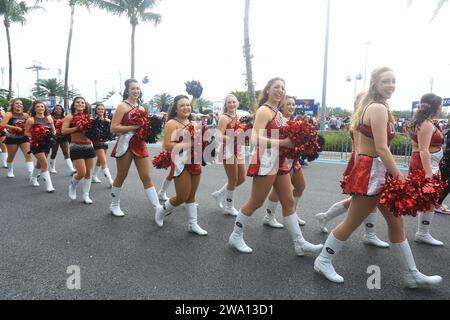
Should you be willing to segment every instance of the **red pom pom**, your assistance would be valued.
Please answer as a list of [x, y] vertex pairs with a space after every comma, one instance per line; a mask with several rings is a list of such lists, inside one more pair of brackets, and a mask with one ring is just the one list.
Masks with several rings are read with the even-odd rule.
[[163, 150], [159, 155], [155, 156], [152, 162], [154, 167], [158, 169], [166, 169], [170, 167], [172, 162], [171, 157], [171, 151], [167, 152]]
[[38, 124], [40, 125], [34, 125], [30, 130], [31, 139], [30, 143], [32, 147], [37, 148], [38, 148], [49, 143], [48, 138], [49, 130], [43, 125]]
[[387, 182], [384, 184], [380, 200], [380, 204], [385, 205], [394, 216], [407, 215], [416, 216], [417, 209], [416, 208], [416, 198], [414, 195], [414, 190], [411, 185], [407, 181], [403, 182], [396, 178], [388, 177]]
[[89, 129], [92, 128], [92, 120], [88, 114], [83, 113], [79, 113], [73, 116], [73, 124], [77, 127], [79, 131], [84, 133], [85, 132]]

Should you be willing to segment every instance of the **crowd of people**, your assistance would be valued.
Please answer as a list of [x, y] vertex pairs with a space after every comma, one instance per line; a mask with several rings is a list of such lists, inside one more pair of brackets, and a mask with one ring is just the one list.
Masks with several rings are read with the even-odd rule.
[[[343, 192], [350, 197], [332, 205], [326, 212], [316, 214], [322, 232], [328, 232], [326, 225], [329, 220], [345, 214], [343, 220], [330, 233], [324, 244], [313, 244], [303, 237], [302, 227], [307, 223], [297, 208], [307, 184], [302, 171], [301, 158], [294, 152], [283, 152], [297, 147], [289, 137], [279, 136], [279, 130], [294, 118], [295, 98], [286, 94], [286, 84], [282, 78], [274, 78], [267, 82], [258, 99], [251, 130], [236, 114], [240, 101], [230, 93], [225, 98], [222, 113], [218, 119], [194, 119], [192, 112], [196, 99], [181, 94], [176, 96], [166, 116], [163, 135], [162, 152], [170, 155], [170, 170], [158, 192], [151, 177], [151, 162], [146, 140], [138, 133], [143, 125], [133, 121], [145, 110], [141, 104], [141, 90], [137, 79], [127, 79], [122, 99], [110, 120], [106, 117], [104, 105], [97, 105], [94, 114], [102, 129], [117, 136], [111, 154], [117, 164], [114, 178], [108, 169], [107, 142], [101, 139], [92, 140], [77, 120], [87, 114], [87, 105], [84, 97], [76, 97], [71, 104], [70, 113], [66, 115], [60, 106], [54, 108], [50, 115], [44, 102], [35, 101], [27, 114], [20, 99], [13, 99], [6, 113], [1, 115], [1, 165], [8, 168], [7, 178], [14, 178], [14, 160], [19, 147], [23, 153], [31, 185], [39, 187], [39, 175], [45, 180], [47, 193], [55, 193], [50, 174], [56, 174], [55, 163], [57, 151], [61, 148], [69, 174], [67, 196], [74, 201], [77, 197], [77, 188], [80, 184], [84, 204], [93, 204], [90, 194], [91, 182], [99, 183], [98, 173], [102, 172], [111, 188], [110, 213], [118, 218], [126, 216], [120, 204], [123, 185], [133, 162], [135, 166], [156, 225], [163, 228], [165, 217], [179, 207], [186, 211], [188, 231], [204, 237], [209, 233], [200, 226], [197, 215], [196, 193], [201, 182], [202, 167], [205, 163], [205, 141], [217, 143], [217, 161], [223, 165], [224, 179], [211, 195], [224, 214], [233, 217], [228, 244], [239, 252], [252, 254], [253, 250], [244, 238], [253, 214], [268, 201], [262, 224], [275, 228], [285, 229], [291, 237], [294, 251], [297, 256], [308, 254], [318, 255], [312, 268], [331, 282], [340, 283], [345, 281], [334, 269], [333, 262], [357, 227], [363, 222], [367, 230], [363, 238], [364, 243], [382, 248], [391, 247], [403, 270], [405, 284], [411, 288], [438, 285], [443, 279], [439, 276], [428, 276], [421, 273], [416, 266], [405, 232], [403, 217], [396, 217], [380, 201], [380, 194], [388, 174], [404, 182], [405, 177], [396, 164], [388, 146], [395, 135], [394, 121], [388, 102], [396, 87], [395, 75], [391, 68], [383, 67], [372, 71], [369, 89], [358, 97], [350, 124], [353, 151], [343, 178]], [[443, 150], [444, 138], [433, 122], [441, 112], [442, 98], [433, 94], [425, 94], [408, 130], [413, 145], [410, 170], [422, 169], [427, 179], [442, 171], [445, 180], [449, 175], [448, 150]], [[435, 207], [426, 212], [418, 212], [418, 228], [414, 241], [434, 246], [443, 246], [442, 242], [431, 236], [431, 228]], [[388, 225], [389, 243], [378, 239], [374, 227], [379, 209]], [[32, 129], [41, 125], [56, 136], [53, 143], [38, 144]], [[243, 206], [237, 207], [234, 200], [236, 192], [247, 179], [251, 179], [251, 191]], [[250, 165], [245, 164], [245, 139], [252, 147]], [[274, 217], [279, 202], [283, 218], [282, 224]], [[167, 197], [167, 189], [173, 180], [176, 193], [171, 197]], [[314, 119], [303, 115], [299, 118], [314, 123]], [[448, 187], [442, 198], [441, 203], [449, 192]], [[207, 127], [217, 129], [213, 135]], [[442, 158], [448, 162], [442, 165]]]

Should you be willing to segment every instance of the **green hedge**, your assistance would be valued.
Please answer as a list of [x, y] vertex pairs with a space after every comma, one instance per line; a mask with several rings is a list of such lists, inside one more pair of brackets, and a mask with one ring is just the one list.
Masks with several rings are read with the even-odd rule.
[[[325, 131], [324, 136], [325, 144], [322, 151], [347, 152], [351, 152], [352, 148], [352, 143], [349, 132], [347, 130], [343, 131]], [[411, 149], [411, 141], [409, 137], [401, 134], [396, 134], [394, 139], [391, 141], [390, 148], [393, 155], [410, 155]]]

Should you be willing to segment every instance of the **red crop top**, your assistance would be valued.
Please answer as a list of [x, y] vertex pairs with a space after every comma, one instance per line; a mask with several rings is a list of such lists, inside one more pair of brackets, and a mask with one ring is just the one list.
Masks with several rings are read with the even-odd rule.
[[[444, 139], [442, 135], [438, 129], [436, 129], [433, 134], [430, 142], [430, 146], [440, 148], [442, 145], [444, 141]], [[416, 133], [411, 137], [414, 142], [418, 143], [418, 138]]]

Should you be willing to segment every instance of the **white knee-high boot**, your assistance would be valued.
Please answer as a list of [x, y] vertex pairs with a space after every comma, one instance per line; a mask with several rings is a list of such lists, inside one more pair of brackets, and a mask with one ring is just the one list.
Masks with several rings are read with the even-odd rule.
[[297, 215], [298, 220], [298, 224], [301, 226], [307, 225], [305, 224], [307, 223], [298, 216], [297, 208], [299, 201], [300, 197], [294, 197], [294, 209]]
[[238, 215], [236, 218], [235, 222], [234, 229], [229, 238], [229, 244], [235, 248], [239, 251], [245, 253], [252, 253], [253, 250], [246, 244], [243, 237], [245, 226], [249, 221], [250, 217], [245, 215], [240, 211], [239, 211]]
[[72, 176], [71, 181], [69, 185], [68, 194], [69, 198], [73, 200], [76, 200], [77, 195], [76, 193], [77, 184], [81, 181], [74, 178], [76, 177]]
[[239, 215], [238, 214], [238, 211], [235, 209], [234, 204], [234, 196], [235, 190], [230, 190], [226, 189], [225, 194], [225, 199], [226, 205], [225, 203], [224, 213], [228, 215], [235, 216]]
[[268, 200], [268, 205], [267, 203], [266, 213], [263, 219], [263, 224], [274, 228], [283, 228], [283, 224], [279, 223], [276, 219], [275, 217], [276, 209], [278, 205], [278, 202], [274, 202], [269, 199]]
[[34, 164], [33, 161], [28, 161], [30, 162], [26, 162], [26, 165], [30, 180], [32, 177], [34, 168]]
[[109, 186], [112, 187], [112, 185], [114, 181], [112, 178], [110, 171], [108, 167], [107, 167], [103, 169], [102, 169], [104, 176], [107, 178]]
[[7, 152], [1, 152], [0, 155], [0, 163], [1, 167], [6, 168], [8, 168], [7, 162], [7, 158], [8, 154]]
[[187, 203], [186, 202], [185, 207], [188, 217], [189, 222], [188, 226], [188, 230], [199, 235], [204, 236], [208, 234], [208, 232], [200, 227], [198, 224], [197, 219], [197, 207], [195, 203]]
[[169, 198], [167, 196], [166, 192], [170, 185], [172, 181], [170, 180], [164, 179], [159, 192], [158, 193], [158, 197], [160, 201], [167, 201]]
[[228, 183], [226, 183], [222, 188], [216, 191], [211, 194], [212, 196], [216, 201], [217, 206], [221, 209], [223, 209], [223, 203], [225, 195], [225, 191], [227, 187]]
[[97, 175], [101, 168], [100, 166], [95, 166], [94, 170], [93, 171], [92, 177], [91, 179], [93, 183], [101, 183], [101, 181], [97, 176]]
[[13, 178], [15, 177], [14, 172], [14, 163], [12, 162], [8, 162], [7, 164], [8, 170], [7, 177], [9, 178]]
[[329, 280], [336, 283], [344, 283], [344, 278], [335, 272], [335, 270], [332, 264], [332, 260], [336, 257], [345, 245], [345, 241], [340, 241], [334, 237], [333, 233], [330, 233], [325, 243], [321, 253], [315, 260], [314, 265], [314, 270], [317, 272], [322, 274]]
[[82, 192], [83, 200], [85, 204], [92, 204], [93, 202], [93, 201], [89, 196], [89, 194], [91, 186], [92, 181], [90, 177], [89, 179], [82, 179]]
[[434, 286], [438, 284], [442, 281], [441, 277], [436, 275], [434, 276], [427, 276], [419, 272], [416, 266], [412, 252], [407, 239], [400, 243], [391, 243], [392, 250], [401, 264], [404, 269], [404, 279], [405, 283], [409, 288], [413, 288], [430, 286]]
[[321, 231], [325, 233], [328, 233], [328, 229], [327, 229], [326, 225], [328, 221], [340, 215], [344, 214], [347, 210], [342, 204], [346, 201], [344, 200], [341, 201], [336, 203], [331, 206], [326, 212], [322, 212], [315, 215], [316, 218], [319, 222], [319, 226]]
[[56, 168], [55, 170], [56, 159], [49, 159], [49, 172], [53, 174], [56, 174], [57, 173]]
[[39, 175], [40, 169], [35, 168], [34, 167], [31, 175], [30, 180], [31, 185], [35, 187], [39, 187], [40, 185], [37, 179], [38, 175]]
[[51, 193], [53, 193], [55, 190], [52, 184], [51, 176], [49, 171], [44, 171], [46, 172], [41, 172], [41, 174], [45, 181], [46, 185], [46, 192]]
[[366, 244], [371, 245], [382, 248], [388, 248], [389, 244], [379, 239], [376, 234], [376, 226], [377, 215], [376, 210], [375, 208], [375, 212], [370, 213], [368, 217], [364, 220], [365, 233], [363, 236], [363, 242]]
[[122, 188], [112, 186], [111, 192], [112, 200], [110, 206], [110, 210], [111, 212], [114, 216], [121, 217], [125, 216], [124, 212], [121, 210], [120, 205], [120, 196]]
[[434, 215], [434, 211], [430, 211], [428, 212], [418, 212], [418, 229], [415, 235], [415, 241], [431, 245], [438, 246], [444, 246], [443, 242], [440, 241], [433, 238], [430, 233], [431, 226]]
[[312, 244], [305, 240], [302, 234], [301, 229], [298, 223], [298, 216], [294, 211], [291, 215], [284, 217], [284, 224], [292, 238], [294, 243], [294, 247], [295, 251], [298, 256], [302, 256], [306, 253], [310, 252], [311, 253], [319, 253], [323, 247], [322, 243], [317, 245]]
[[145, 193], [155, 213], [155, 219], [156, 221], [156, 216], [158, 212], [158, 210], [162, 211], [162, 206], [160, 205], [156, 189], [153, 185], [152, 187], [145, 189], [144, 190]]
[[177, 208], [178, 207], [174, 206], [170, 203], [170, 199], [169, 199], [161, 206], [160, 206], [156, 209], [155, 216], [155, 222], [159, 227], [163, 227], [164, 217], [167, 215]]
[[66, 165], [70, 172], [70, 175], [74, 175], [72, 174], [76, 173], [76, 169], [73, 166], [73, 164], [70, 158], [66, 159], [65, 160]]

